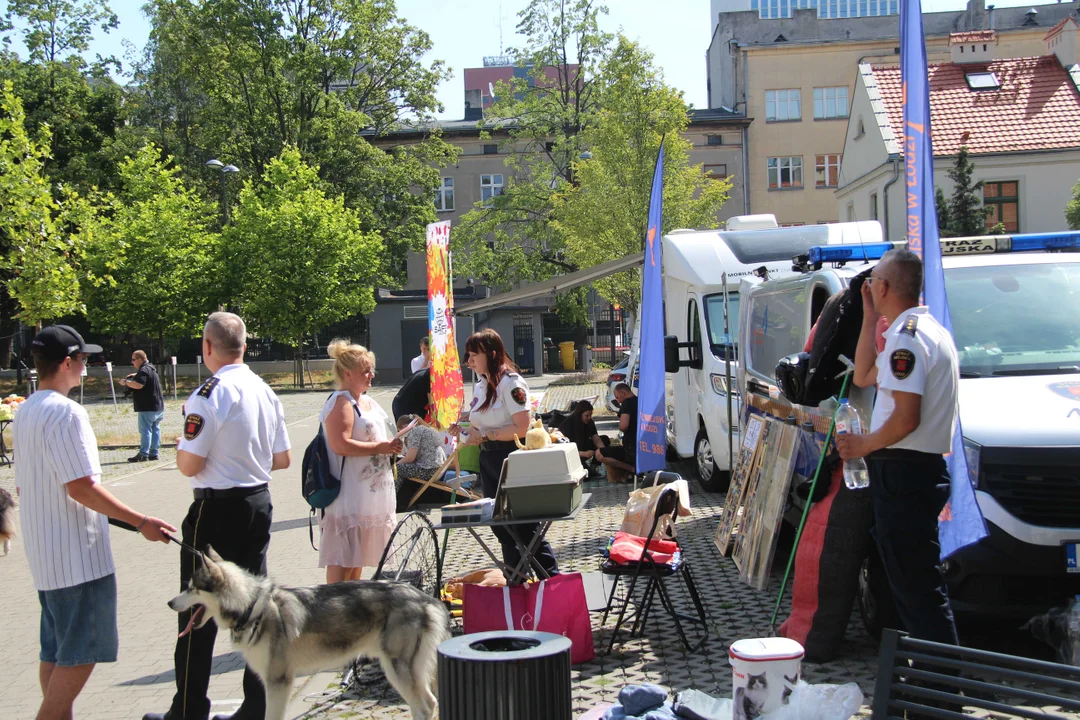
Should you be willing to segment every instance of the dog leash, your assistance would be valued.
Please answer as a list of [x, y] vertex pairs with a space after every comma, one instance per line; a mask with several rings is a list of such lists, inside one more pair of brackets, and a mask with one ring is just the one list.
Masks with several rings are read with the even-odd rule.
[[[177, 544], [181, 549], [198, 556], [203, 554], [194, 547], [178, 539], [163, 531], [162, 534], [169, 542]], [[133, 532], [139, 532], [135, 526], [129, 523], [112, 518], [108, 518], [108, 523], [119, 528]]]

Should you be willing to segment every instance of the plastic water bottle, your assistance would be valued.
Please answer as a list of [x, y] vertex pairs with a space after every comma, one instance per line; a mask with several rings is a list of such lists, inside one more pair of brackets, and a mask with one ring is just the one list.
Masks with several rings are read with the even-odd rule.
[[[837, 435], [850, 433], [855, 434], [862, 434], [861, 421], [857, 409], [849, 403], [848, 398], [843, 398], [837, 411], [835, 421]], [[866, 463], [863, 458], [844, 460], [844, 477], [845, 485], [851, 490], [869, 487], [869, 477]]]

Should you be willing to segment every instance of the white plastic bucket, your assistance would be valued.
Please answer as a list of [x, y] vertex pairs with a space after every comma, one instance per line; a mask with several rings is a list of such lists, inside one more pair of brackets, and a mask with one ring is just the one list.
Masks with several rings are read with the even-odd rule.
[[786, 638], [774, 637], [772, 638], [745, 639], [734, 642], [729, 649], [729, 661], [733, 669], [733, 720], [751, 720], [783, 705], [799, 680], [804, 649], [799, 642]]

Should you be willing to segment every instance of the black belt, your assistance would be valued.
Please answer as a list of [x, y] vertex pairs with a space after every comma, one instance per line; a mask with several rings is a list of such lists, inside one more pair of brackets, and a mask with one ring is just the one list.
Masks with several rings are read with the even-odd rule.
[[196, 499], [232, 499], [246, 497], [262, 492], [268, 491], [268, 484], [265, 483], [260, 485], [248, 487], [240, 487], [224, 489], [202, 488], [195, 488], [193, 492]]
[[516, 442], [512, 440], [508, 441], [489, 440], [481, 443], [480, 446], [481, 450], [488, 451], [495, 451], [507, 448], [508, 446], [516, 448]]
[[908, 449], [898, 448], [886, 448], [872, 452], [869, 456], [870, 459], [877, 460], [900, 460], [916, 462], [936, 462], [941, 460], [943, 456], [941, 453], [930, 453]]

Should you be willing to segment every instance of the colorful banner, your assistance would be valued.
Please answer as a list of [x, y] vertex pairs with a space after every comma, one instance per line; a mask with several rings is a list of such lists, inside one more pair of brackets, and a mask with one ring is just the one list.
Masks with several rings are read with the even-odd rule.
[[664, 150], [662, 142], [655, 169], [649, 208], [640, 314], [640, 361], [636, 464], [637, 473], [665, 469], [667, 444], [666, 440], [664, 344], [662, 266], [662, 204], [664, 165]]
[[[924, 260], [924, 300], [932, 315], [951, 333], [951, 320], [947, 302], [934, 194], [933, 159], [931, 136], [928, 70], [920, 0], [901, 0], [900, 30], [903, 107], [908, 248]], [[939, 537], [942, 559], [986, 536], [988, 532], [970, 480], [962, 440], [962, 430], [958, 416], [954, 435], [952, 452], [947, 458], [951, 481], [950, 499], [939, 516]]]
[[446, 430], [459, 419], [464, 397], [461, 367], [454, 332], [452, 269], [449, 247], [450, 231], [450, 220], [427, 225], [426, 245], [431, 371], [431, 408], [428, 420], [439, 429]]

